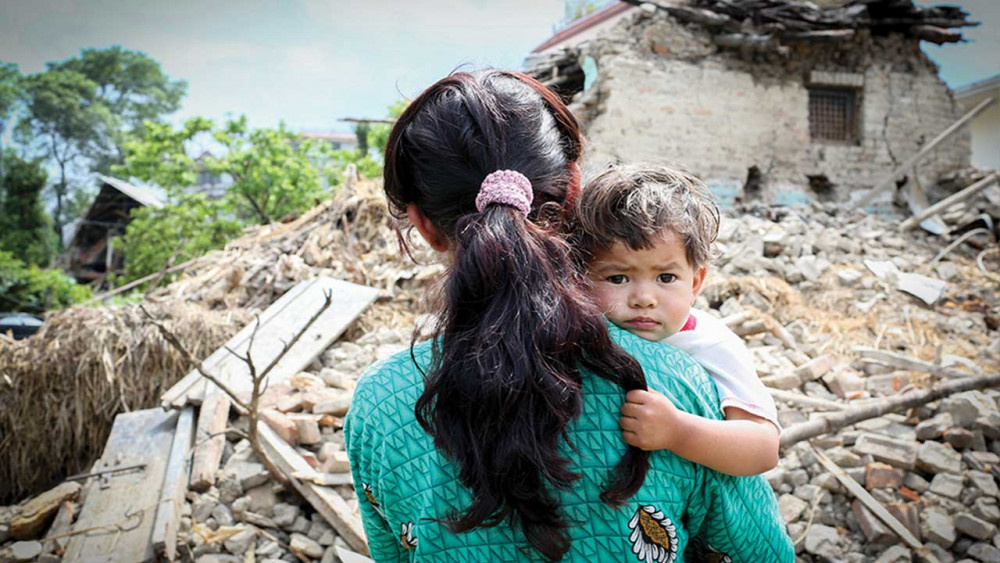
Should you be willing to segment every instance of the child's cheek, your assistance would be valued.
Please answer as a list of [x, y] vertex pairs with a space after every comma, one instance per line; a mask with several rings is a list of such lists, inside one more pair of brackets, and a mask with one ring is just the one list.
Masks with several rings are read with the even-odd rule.
[[612, 288], [608, 288], [606, 284], [598, 284], [594, 296], [596, 302], [602, 312], [607, 313], [612, 312], [615, 308], [614, 298], [615, 292]]

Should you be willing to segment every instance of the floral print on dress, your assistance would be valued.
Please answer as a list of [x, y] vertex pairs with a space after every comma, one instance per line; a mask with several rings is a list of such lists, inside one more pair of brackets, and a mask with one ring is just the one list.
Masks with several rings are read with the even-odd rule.
[[705, 563], [732, 563], [732, 559], [727, 555], [709, 547], [704, 555], [704, 559]]
[[632, 543], [632, 550], [638, 560], [659, 563], [672, 563], [677, 559], [678, 545], [676, 528], [671, 520], [653, 506], [647, 505], [638, 508], [635, 514], [627, 525], [632, 531], [628, 538]]
[[380, 505], [376, 499], [375, 499], [373, 490], [371, 486], [366, 483], [362, 483], [363, 490], [366, 498], [369, 503], [384, 520], [386, 515], [382, 512]]
[[413, 522], [402, 523], [400, 538], [402, 544], [405, 549], [410, 550], [416, 549], [418, 541], [416, 536], [413, 533], [414, 526]]

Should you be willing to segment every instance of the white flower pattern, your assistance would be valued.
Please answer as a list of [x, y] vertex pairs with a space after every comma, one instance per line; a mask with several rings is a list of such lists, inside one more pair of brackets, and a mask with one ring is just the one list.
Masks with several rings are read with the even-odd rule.
[[402, 524], [400, 538], [402, 545], [408, 550], [416, 549], [418, 542], [418, 538], [413, 534], [414, 522], [407, 522]]
[[632, 519], [628, 522], [628, 526], [632, 531], [629, 538], [633, 545], [632, 550], [638, 560], [659, 563], [674, 563], [677, 557], [678, 545], [676, 528], [671, 520], [653, 506], [647, 505], [638, 508]]

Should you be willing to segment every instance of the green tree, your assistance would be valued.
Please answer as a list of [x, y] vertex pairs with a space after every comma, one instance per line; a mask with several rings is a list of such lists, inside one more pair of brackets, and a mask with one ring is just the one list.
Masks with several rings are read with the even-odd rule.
[[24, 97], [27, 113], [26, 117], [18, 123], [17, 132], [22, 142], [51, 160], [59, 170], [59, 177], [53, 188], [56, 198], [56, 204], [53, 216], [53, 226], [57, 236], [61, 237], [62, 228], [68, 219], [64, 212], [64, 204], [70, 190], [69, 175], [74, 165], [86, 159], [88, 155], [99, 151], [101, 146], [101, 132], [107, 125], [109, 118], [108, 108], [98, 98], [96, 83], [76, 71], [51, 70], [46, 72], [28, 76], [24, 81]]
[[41, 198], [41, 193], [47, 183], [47, 175], [38, 160], [25, 160], [8, 150], [5, 158], [6, 166], [0, 188], [0, 250], [8, 251], [23, 262], [44, 267], [50, 264], [56, 245], [56, 240], [51, 228], [51, 220], [46, 213]]
[[354, 129], [354, 133], [357, 139], [358, 145], [358, 151], [361, 157], [364, 157], [368, 155], [369, 148], [368, 143], [368, 136], [372, 125], [368, 122], [360, 122], [355, 125]]
[[323, 197], [322, 176], [309, 158], [315, 153], [317, 143], [299, 138], [282, 124], [276, 129], [251, 129], [245, 116], [228, 122], [214, 133], [214, 138], [226, 148], [226, 153], [221, 158], [209, 158], [206, 164], [211, 171], [230, 175], [234, 182], [227, 190], [240, 216], [265, 225], [289, 214], [299, 213], [318, 203]]
[[[374, 149], [378, 154], [380, 159], [384, 154], [384, 152], [392, 125], [387, 123], [375, 123], [371, 127], [368, 133], [368, 141], [367, 145], [370, 150]], [[394, 120], [399, 117], [409, 104], [408, 100], [398, 100], [388, 107], [387, 118]]]
[[165, 189], [172, 198], [182, 188], [192, 186], [196, 183], [199, 170], [196, 161], [189, 155], [188, 145], [196, 135], [212, 131], [213, 123], [209, 120], [198, 116], [187, 120], [181, 128], [175, 129], [169, 124], [150, 122], [145, 123], [142, 134], [131, 139], [124, 146], [124, 164], [112, 165], [112, 173], [125, 178], [137, 178], [145, 182], [155, 184]]
[[4, 159], [3, 139], [12, 118], [16, 106], [22, 94], [22, 78], [16, 64], [0, 62], [0, 183], [4, 175]]
[[50, 71], [73, 71], [85, 76], [97, 85], [96, 98], [107, 108], [110, 118], [101, 134], [104, 142], [100, 145], [101, 151], [87, 155], [92, 158], [97, 171], [108, 172], [113, 164], [121, 164], [125, 157], [125, 146], [130, 136], [141, 135], [146, 123], [157, 123], [166, 115], [175, 112], [180, 106], [180, 102], [186, 92], [187, 84], [184, 80], [171, 80], [163, 71], [159, 62], [142, 52], [128, 50], [117, 45], [104, 49], [83, 49], [79, 57], [49, 64]]
[[53, 269], [45, 270], [33, 265], [26, 265], [11, 253], [0, 250], [0, 310], [39, 313], [52, 309], [61, 308], [91, 298], [91, 292], [88, 287], [79, 285], [59, 270]]
[[182, 194], [177, 195], [177, 201], [160, 208], [143, 207], [131, 211], [131, 220], [124, 235], [114, 240], [114, 247], [125, 254], [125, 282], [140, 278], [159, 271], [167, 262], [172, 254], [180, 248], [174, 261], [180, 263], [222, 246], [242, 233], [242, 226], [230, 213], [223, 202], [210, 200], [203, 194]]

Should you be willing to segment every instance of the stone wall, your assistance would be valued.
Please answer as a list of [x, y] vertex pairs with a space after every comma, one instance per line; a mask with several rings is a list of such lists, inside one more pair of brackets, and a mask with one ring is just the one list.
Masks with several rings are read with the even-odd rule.
[[[807, 175], [825, 174], [836, 187], [825, 196], [843, 200], [876, 182], [962, 115], [961, 111], [937, 73], [937, 67], [920, 51], [918, 41], [897, 36], [873, 37], [863, 30], [847, 44], [805, 44], [782, 47], [783, 52], [720, 50], [701, 26], [681, 23], [664, 14], [639, 11], [584, 49], [597, 62], [598, 77], [591, 89], [579, 95], [573, 107], [583, 121], [593, 149], [591, 164], [612, 160], [650, 160], [675, 164], [696, 173], [720, 193], [740, 193], [751, 166], [757, 166], [763, 175], [762, 198], [780, 203], [818, 195], [808, 190]], [[820, 83], [856, 87], [860, 96], [859, 141], [855, 146], [810, 140], [807, 85]], [[925, 187], [933, 183], [941, 173], [969, 164], [970, 155], [969, 134], [962, 131], [920, 162], [918, 177]]]

